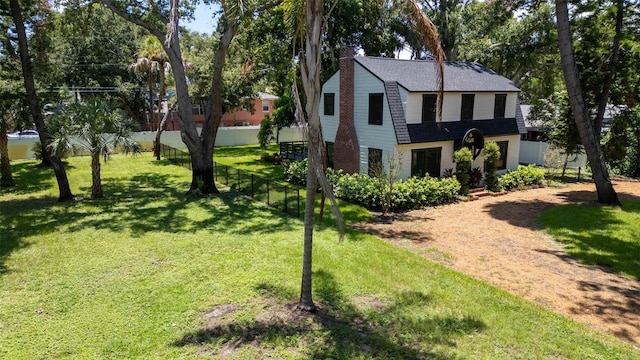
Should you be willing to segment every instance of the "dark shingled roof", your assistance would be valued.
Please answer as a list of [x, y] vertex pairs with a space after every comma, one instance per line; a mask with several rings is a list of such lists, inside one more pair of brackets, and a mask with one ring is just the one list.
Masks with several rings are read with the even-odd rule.
[[397, 82], [393, 81], [384, 83], [388, 103], [395, 131], [398, 144], [409, 144], [411, 141], [407, 127], [403, 106], [400, 95]]
[[412, 143], [432, 142], [437, 141], [461, 140], [468, 130], [475, 128], [481, 131], [485, 137], [492, 136], [508, 135], [519, 134], [518, 125], [515, 118], [509, 118], [505, 119], [478, 120], [470, 121], [441, 122], [439, 125], [437, 122], [414, 124], [407, 124], [407, 126]]
[[[353, 59], [384, 82], [395, 81], [402, 87], [411, 92], [433, 92], [438, 91], [434, 62], [429, 60], [403, 60], [388, 58], [367, 57], [357, 56]], [[457, 92], [507, 92], [520, 91], [510, 80], [477, 63], [467, 62], [444, 62], [444, 91]]]

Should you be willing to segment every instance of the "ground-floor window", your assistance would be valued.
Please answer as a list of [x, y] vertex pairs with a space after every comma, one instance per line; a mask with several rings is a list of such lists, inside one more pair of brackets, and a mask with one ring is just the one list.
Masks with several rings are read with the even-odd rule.
[[411, 167], [411, 175], [421, 177], [427, 174], [432, 177], [440, 177], [441, 159], [441, 152], [442, 148], [430, 148], [426, 149], [422, 149], [412, 150]]
[[496, 166], [498, 170], [501, 170], [506, 169], [507, 165], [507, 161], [508, 147], [509, 142], [507, 141], [501, 141], [496, 143], [499, 147], [500, 153], [500, 157], [496, 162]]
[[382, 149], [370, 148], [368, 150], [368, 175], [371, 177], [379, 176], [382, 172]]
[[327, 159], [327, 166], [333, 168], [334, 166], [334, 143], [332, 142], [325, 142], [325, 146]]

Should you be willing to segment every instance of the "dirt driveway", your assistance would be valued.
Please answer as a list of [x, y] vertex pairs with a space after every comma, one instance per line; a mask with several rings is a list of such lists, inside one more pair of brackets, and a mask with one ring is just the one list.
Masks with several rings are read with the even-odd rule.
[[[411, 248], [428, 258], [500, 288], [599, 330], [604, 331], [636, 344], [640, 344], [640, 282], [611, 273], [600, 267], [583, 265], [575, 261], [563, 251], [563, 245], [557, 242], [540, 230], [535, 221], [538, 214], [551, 207], [562, 204], [585, 202], [593, 203], [596, 198], [594, 185], [583, 183], [559, 188], [543, 188], [509, 193], [502, 196], [484, 198], [474, 201], [464, 202], [398, 214], [385, 218], [377, 216], [367, 223], [359, 223], [354, 226], [398, 245]], [[628, 182], [616, 181], [614, 187], [621, 198], [640, 200], [640, 182]]]

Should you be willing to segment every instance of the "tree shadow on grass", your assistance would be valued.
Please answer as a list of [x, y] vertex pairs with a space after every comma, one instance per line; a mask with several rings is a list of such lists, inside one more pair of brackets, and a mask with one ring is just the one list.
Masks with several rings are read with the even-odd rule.
[[189, 198], [183, 192], [184, 187], [174, 182], [181, 177], [165, 174], [145, 173], [126, 179], [104, 179], [105, 198], [96, 200], [87, 199], [77, 202], [57, 203], [54, 198], [24, 198], [1, 201], [3, 240], [7, 237], [18, 243], [22, 237], [52, 233], [63, 229], [68, 232], [80, 231], [88, 228], [97, 230], [104, 229], [117, 233], [129, 232], [134, 236], [140, 236], [147, 232], [153, 231], [175, 233], [208, 230], [225, 233], [242, 234], [266, 233], [292, 229], [294, 225], [293, 219], [253, 201], [242, 194], [226, 191], [204, 198]]
[[219, 346], [218, 355], [228, 355], [250, 345], [263, 354], [269, 350], [283, 345], [295, 353], [302, 353], [309, 358], [324, 358], [343, 359], [360, 358], [383, 359], [393, 358], [410, 359], [455, 359], [456, 338], [482, 331], [486, 326], [482, 321], [468, 316], [450, 316], [428, 315], [429, 309], [434, 308], [431, 297], [425, 293], [409, 291], [398, 294], [395, 299], [381, 300], [374, 297], [367, 299], [360, 298], [357, 303], [344, 295], [333, 275], [325, 270], [314, 271], [314, 285], [318, 308], [315, 313], [307, 313], [296, 309], [294, 290], [271, 284], [261, 284], [256, 287], [260, 304], [244, 304], [255, 312], [255, 320], [249, 321], [236, 318], [233, 313], [239, 309], [232, 305], [222, 305], [223, 311], [215, 309], [209, 313], [205, 326], [201, 329], [187, 334], [173, 343], [177, 346], [196, 346], [203, 350]]
[[[41, 166], [40, 162], [32, 161], [24, 161], [11, 164], [12, 173], [16, 186], [5, 188], [0, 188], [0, 195], [4, 193], [11, 193], [16, 195], [20, 195], [48, 190], [56, 186], [55, 176], [52, 168]], [[73, 167], [65, 162], [65, 169], [73, 169]]]

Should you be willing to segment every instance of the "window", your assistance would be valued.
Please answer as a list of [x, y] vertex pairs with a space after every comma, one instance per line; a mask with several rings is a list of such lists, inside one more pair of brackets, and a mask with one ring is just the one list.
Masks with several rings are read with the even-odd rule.
[[500, 157], [496, 162], [496, 166], [498, 170], [501, 170], [506, 169], [507, 163], [508, 145], [509, 141], [501, 141], [496, 143], [499, 147], [500, 153]]
[[268, 101], [262, 101], [262, 108], [263, 112], [269, 112], [270, 110], [270, 105]]
[[437, 95], [433, 94], [423, 94], [422, 99], [422, 123], [431, 122], [435, 122], [436, 118], [436, 111]]
[[473, 94], [462, 94], [461, 116], [461, 120], [473, 120], [473, 116], [474, 102], [475, 95]]
[[332, 142], [325, 142], [325, 146], [327, 159], [327, 166], [333, 168], [334, 166], [334, 143]]
[[328, 115], [332, 116], [335, 115], [335, 94], [333, 93], [325, 93], [324, 96], [324, 115]]
[[368, 175], [371, 177], [379, 176], [382, 172], [382, 149], [370, 148], [368, 150]]
[[421, 177], [427, 174], [432, 177], [440, 177], [441, 159], [441, 148], [431, 148], [427, 149], [412, 150], [411, 167], [411, 175]]
[[369, 116], [368, 123], [374, 125], [383, 125], [383, 93], [370, 93], [369, 96]]
[[502, 119], [505, 118], [505, 114], [506, 100], [507, 95], [505, 94], [496, 94], [495, 97], [494, 114], [494, 118], [498, 119]]

